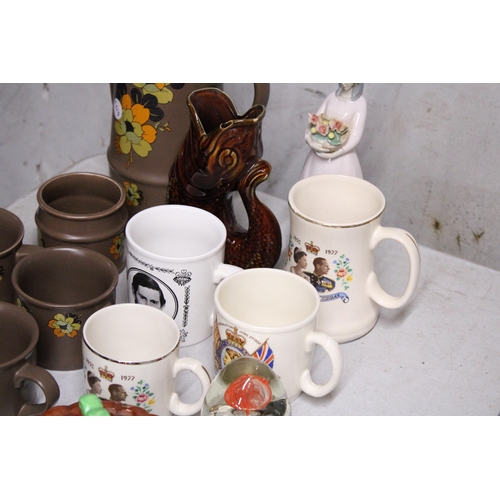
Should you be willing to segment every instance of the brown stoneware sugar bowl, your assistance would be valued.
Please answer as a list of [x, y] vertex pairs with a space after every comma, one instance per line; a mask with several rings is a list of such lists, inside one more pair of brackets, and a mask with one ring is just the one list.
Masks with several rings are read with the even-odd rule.
[[52, 178], [40, 186], [37, 193], [38, 208], [35, 215], [35, 220], [38, 230], [38, 240], [40, 245], [44, 247], [75, 245], [95, 250], [110, 259], [120, 272], [125, 266], [125, 236], [124, 229], [128, 219], [128, 214], [125, 204], [125, 191], [123, 187], [108, 176], [86, 172], [76, 172], [63, 174]]

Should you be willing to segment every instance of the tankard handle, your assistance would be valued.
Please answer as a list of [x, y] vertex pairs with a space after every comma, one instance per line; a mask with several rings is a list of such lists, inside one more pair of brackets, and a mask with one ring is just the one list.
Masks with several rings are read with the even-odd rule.
[[403, 229], [379, 226], [375, 231], [372, 237], [371, 244], [373, 250], [382, 240], [387, 239], [395, 240], [403, 246], [408, 254], [409, 262], [409, 275], [407, 285], [403, 294], [398, 297], [393, 296], [384, 291], [380, 285], [374, 271], [371, 272], [368, 278], [367, 286], [370, 297], [379, 305], [389, 309], [393, 309], [401, 307], [407, 303], [415, 293], [419, 279], [421, 262], [418, 245], [412, 235]]
[[314, 331], [310, 331], [306, 337], [305, 342], [305, 349], [307, 353], [312, 353], [316, 344], [324, 349], [330, 360], [331, 368], [331, 372], [329, 380], [323, 384], [317, 384], [312, 379], [309, 367], [302, 373], [300, 381], [300, 387], [303, 392], [314, 397], [322, 397], [330, 393], [338, 385], [343, 369], [343, 357], [338, 342], [329, 335], [325, 333]]

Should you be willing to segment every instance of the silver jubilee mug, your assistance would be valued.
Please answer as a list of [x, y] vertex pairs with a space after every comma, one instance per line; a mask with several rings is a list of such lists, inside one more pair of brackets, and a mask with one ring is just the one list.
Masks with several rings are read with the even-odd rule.
[[[112, 305], [95, 312], [86, 322], [83, 329], [83, 374], [86, 390], [102, 398], [138, 407], [154, 415], [169, 416], [173, 413], [180, 416], [192, 415], [200, 411], [205, 396], [210, 385], [210, 377], [205, 367], [196, 359], [180, 355], [179, 347], [180, 339], [179, 329], [174, 320], [158, 309], [142, 304], [125, 303]], [[200, 393], [198, 398], [193, 402], [183, 402], [177, 390], [178, 374], [182, 371], [189, 371]]]
[[[420, 273], [420, 256], [418, 246], [413, 236], [403, 229], [381, 226], [381, 220], [386, 204], [384, 195], [377, 187], [365, 180], [348, 176], [329, 174], [310, 177], [299, 181], [290, 190], [288, 199], [290, 215], [290, 238], [284, 269], [303, 277], [315, 287], [321, 299], [318, 320], [318, 329], [330, 335], [340, 343], [357, 339], [368, 333], [376, 325], [381, 307], [393, 309], [401, 307], [408, 303], [416, 290]], [[409, 274], [406, 288], [402, 296], [392, 296], [382, 289], [374, 269], [374, 251], [378, 244], [386, 239], [395, 240], [403, 246], [409, 258]]]

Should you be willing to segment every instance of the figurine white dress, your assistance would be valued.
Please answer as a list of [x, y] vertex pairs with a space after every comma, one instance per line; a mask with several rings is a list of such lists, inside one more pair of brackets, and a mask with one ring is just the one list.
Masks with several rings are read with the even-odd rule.
[[309, 125], [305, 134], [305, 139], [311, 149], [306, 159], [300, 179], [323, 174], [337, 174], [348, 175], [363, 178], [362, 170], [355, 149], [362, 136], [366, 117], [366, 101], [362, 94], [364, 84], [356, 83], [340, 83], [337, 91], [329, 95], [322, 104], [315, 115], [309, 114]]

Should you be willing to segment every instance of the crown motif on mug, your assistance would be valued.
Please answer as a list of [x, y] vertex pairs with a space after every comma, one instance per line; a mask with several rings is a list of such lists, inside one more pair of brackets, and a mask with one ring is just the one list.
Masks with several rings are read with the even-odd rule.
[[243, 336], [238, 334], [238, 328], [233, 326], [233, 330], [229, 329], [230, 328], [226, 329], [226, 332], [227, 340], [234, 345], [235, 345], [241, 348], [245, 345], [246, 341], [246, 340]]
[[103, 378], [111, 382], [112, 382], [115, 375], [115, 374], [107, 369], [107, 365], [103, 368], [99, 367], [98, 370], [101, 378]]
[[317, 246], [311, 241], [310, 243], [306, 242], [305, 245], [306, 251], [315, 255], [318, 255], [320, 248]]
[[182, 270], [181, 272], [177, 272], [175, 278], [174, 276], [173, 281], [177, 283], [178, 285], [183, 286], [190, 282], [192, 278], [191, 277], [192, 273], [187, 271], [188, 270]]

